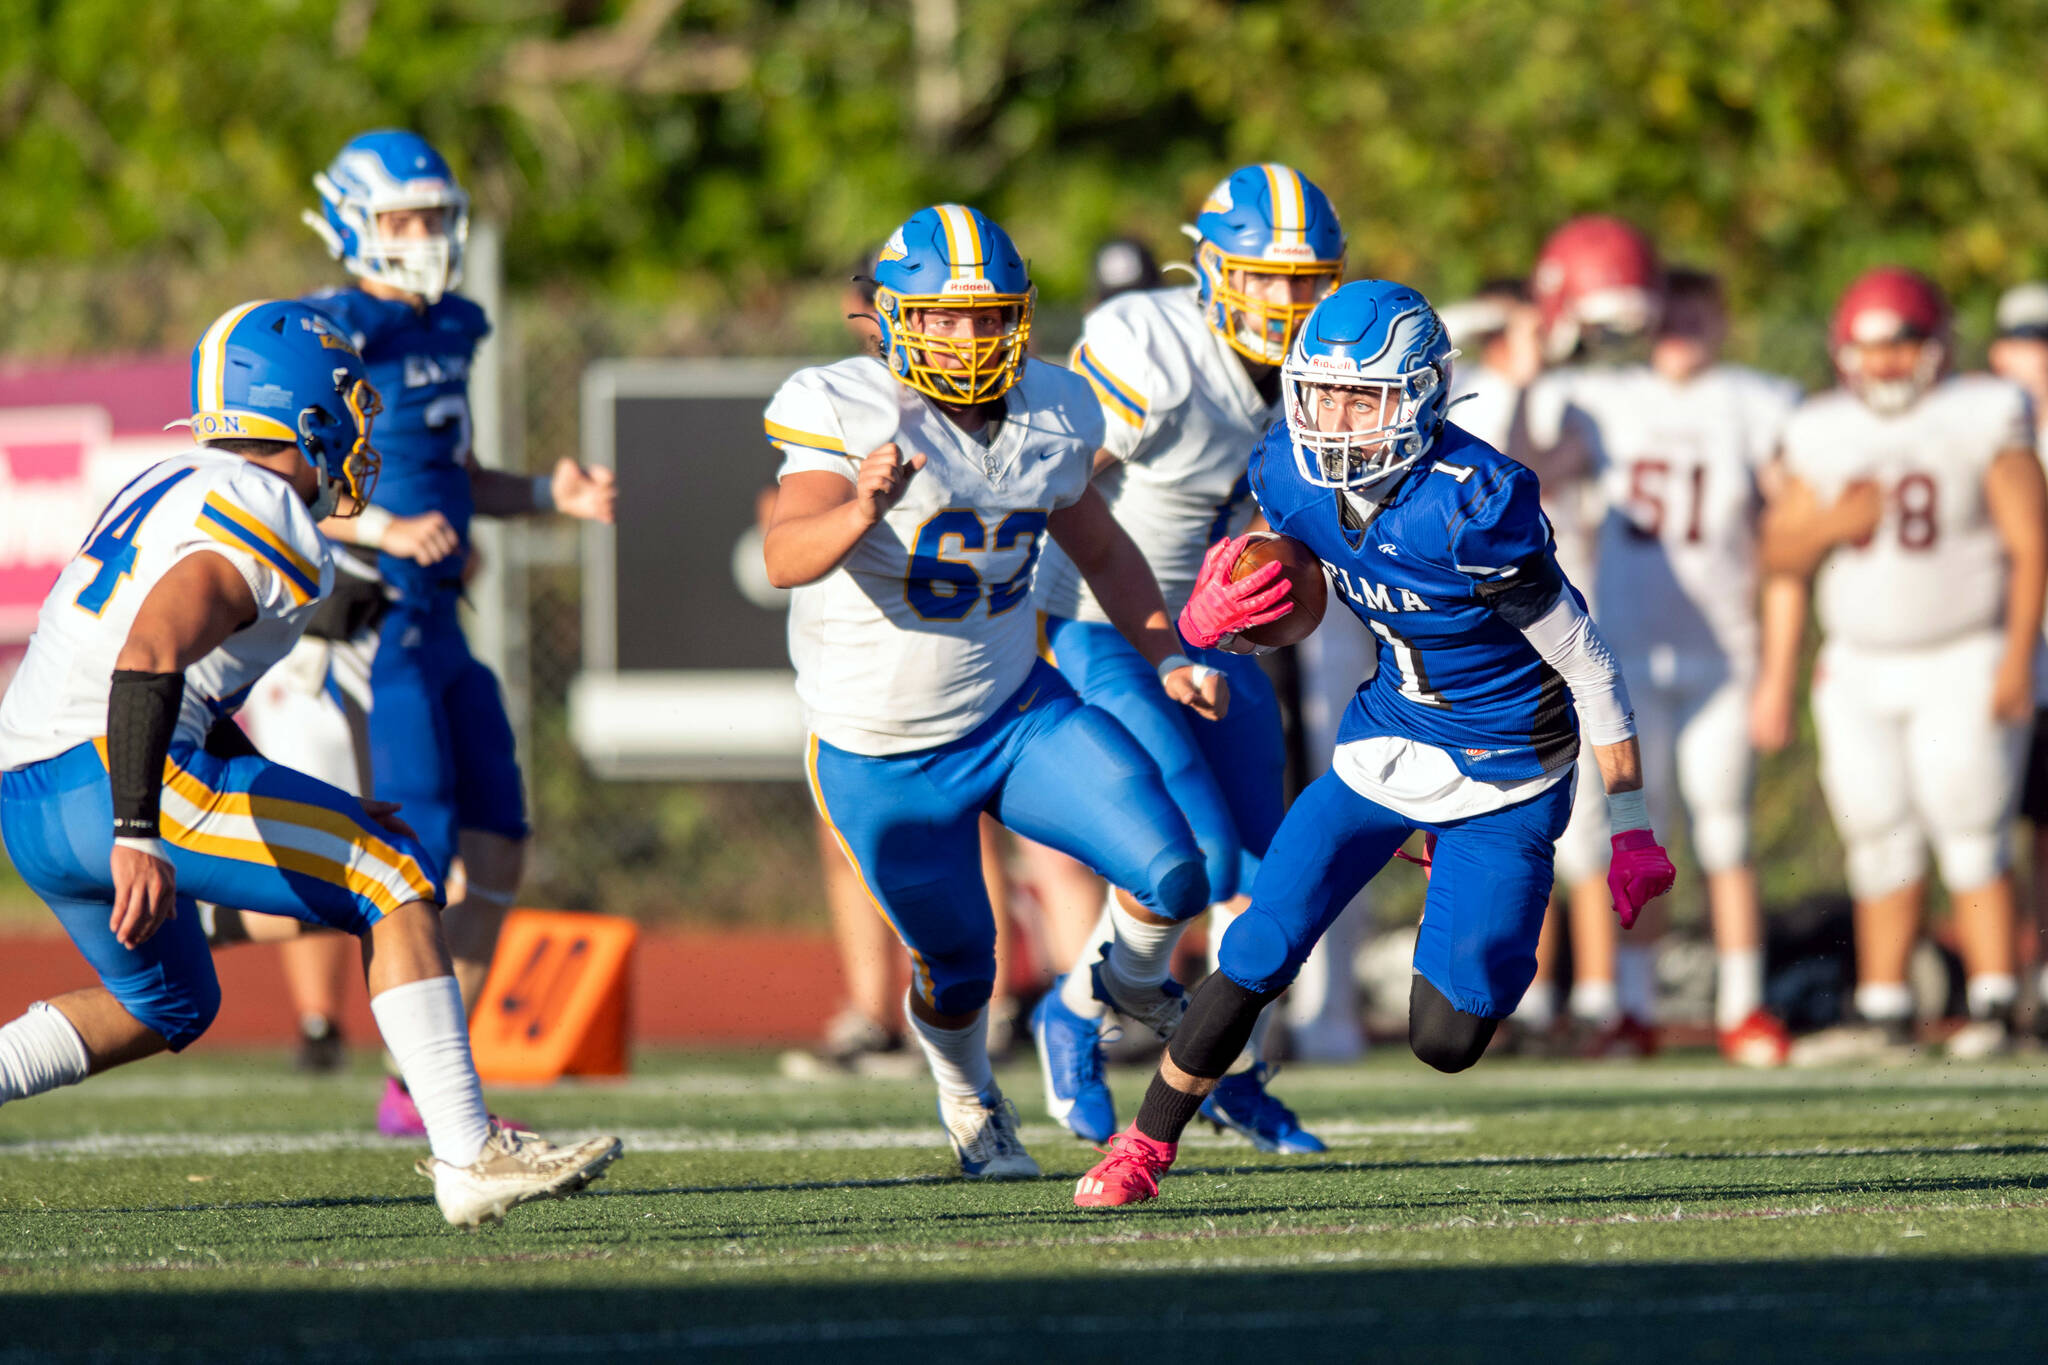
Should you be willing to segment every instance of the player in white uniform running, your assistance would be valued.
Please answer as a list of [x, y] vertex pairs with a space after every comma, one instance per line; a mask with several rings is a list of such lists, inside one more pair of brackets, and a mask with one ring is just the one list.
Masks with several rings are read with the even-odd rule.
[[[1757, 519], [1781, 432], [1800, 398], [1794, 383], [1717, 359], [1727, 326], [1718, 280], [1697, 271], [1673, 270], [1663, 275], [1648, 364], [1561, 371], [1531, 395], [1532, 421], [1555, 428], [1559, 405], [1582, 417], [1606, 513], [1599, 528], [1593, 611], [1631, 679], [1653, 814], [1669, 825], [1675, 793], [1686, 809], [1694, 852], [1705, 874], [1717, 963], [1715, 1023], [1724, 1056], [1742, 1065], [1782, 1065], [1790, 1045], [1786, 1030], [1765, 1008], [1761, 896], [1750, 852], [1751, 712], [1758, 657]], [[1573, 824], [1604, 837], [1599, 820], [1578, 814]], [[1564, 844], [1583, 860], [1572, 828]]]
[[891, 236], [875, 267], [881, 352], [799, 372], [773, 398], [764, 417], [768, 437], [785, 455], [764, 554], [770, 580], [792, 590], [789, 631], [798, 692], [812, 729], [806, 761], [813, 796], [870, 895], [910, 950], [914, 974], [905, 1014], [939, 1085], [939, 1114], [966, 1177], [1000, 1178], [1038, 1175], [988, 1064], [986, 1007], [996, 974], [994, 920], [981, 875], [977, 822], [984, 810], [1015, 831], [1082, 860], [1134, 895], [1140, 909], [1120, 918], [1104, 971], [1119, 1012], [1170, 1028], [1183, 1003], [1168, 987], [1167, 960], [1179, 926], [1210, 900], [1201, 854], [1150, 758], [1108, 713], [1080, 703], [1058, 672], [1038, 658], [1031, 580], [1046, 535], [1058, 541], [1174, 700], [1211, 719], [1224, 715], [1228, 687], [1184, 656], [1146, 561], [1088, 482], [1105, 437], [1101, 407], [1082, 378], [1027, 356], [1033, 286], [1009, 237], [978, 211], [950, 203], [919, 211]]
[[[2048, 282], [2036, 281], [2015, 286], [2001, 295], [1995, 312], [1996, 333], [1987, 358], [1991, 372], [2026, 389], [2034, 409], [2036, 451], [2048, 466]], [[2037, 938], [2048, 932], [2048, 669], [2037, 664], [2034, 722], [2019, 803], [2019, 812], [2032, 826], [2032, 874], [2027, 880], [2031, 894], [2032, 929]], [[2048, 963], [2041, 964], [2036, 981], [2034, 1027], [2037, 1035], [2048, 1036]]]
[[[1213, 188], [1194, 224], [1196, 286], [1136, 291], [1113, 298], [1089, 314], [1071, 362], [1099, 399], [1107, 435], [1095, 463], [1094, 488], [1146, 559], [1172, 613], [1186, 603], [1210, 545], [1242, 532], [1256, 514], [1247, 479], [1250, 452], [1280, 416], [1279, 367], [1303, 319], [1341, 281], [1345, 237], [1329, 199], [1308, 178], [1282, 164], [1240, 167]], [[1038, 569], [1047, 653], [1087, 703], [1111, 712], [1152, 756], [1202, 849], [1217, 910], [1211, 943], [1249, 902], [1249, 884], [1284, 811], [1285, 743], [1277, 698], [1256, 658], [1214, 650], [1189, 653], [1228, 679], [1231, 709], [1221, 721], [1200, 721], [1166, 695], [1151, 667], [1115, 627], [1069, 556], [1052, 546]], [[1107, 904], [1092, 940], [1032, 1014], [1050, 1113], [1087, 1141], [1105, 1142], [1118, 1130], [1100, 1048], [1108, 991], [1095, 980], [1101, 950], [1113, 937], [1115, 916], [1137, 908], [1125, 892], [1122, 905]], [[1203, 1117], [1248, 1136], [1261, 1150], [1308, 1153], [1326, 1150], [1268, 1090], [1262, 1038], [1273, 1013], [1267, 1010], [1239, 1062], [1209, 1098]]]
[[[1913, 1015], [1906, 967], [1922, 913], [1928, 843], [1953, 897], [1973, 1026], [1953, 1040], [1957, 1053], [1973, 1055], [2005, 1046], [2014, 998], [2014, 892], [2009, 872], [2008, 830], [2034, 698], [2034, 667], [2048, 582], [2048, 503], [2026, 392], [1990, 375], [1944, 376], [1951, 353], [1948, 307], [1936, 285], [1911, 271], [1885, 266], [1852, 283], [1835, 311], [1829, 342], [1842, 385], [1803, 404], [1784, 433], [1785, 486], [1767, 515], [1763, 549], [1768, 570], [1813, 581], [1823, 638], [1812, 691], [1823, 788], [1843, 843], [1856, 916], [1857, 1008], [1866, 1025], [1803, 1043], [1794, 1060], [1820, 1060], [1910, 1041]], [[1803, 613], [1799, 596], [1791, 612], [1768, 621], [1764, 649], [1776, 709], [1788, 714]]]
[[360, 513], [378, 473], [369, 427], [379, 402], [353, 345], [321, 314], [295, 301], [245, 303], [217, 319], [194, 350], [191, 424], [201, 450], [153, 465], [112, 499], [45, 601], [26, 657], [0, 708], [0, 830], [16, 869], [56, 915], [103, 984], [38, 1003], [0, 1031], [0, 1104], [195, 1041], [214, 1019], [221, 997], [195, 899], [293, 917], [360, 936], [373, 1014], [426, 1119], [433, 1159], [420, 1163], [449, 1222], [465, 1226], [500, 1217], [513, 1204], [581, 1189], [620, 1153], [610, 1136], [562, 1148], [489, 1119], [471, 1059], [466, 1018], [439, 925], [440, 885], [418, 842], [387, 805], [369, 803], [260, 757], [229, 719], [252, 685], [295, 644], [335, 574], [317, 520]]

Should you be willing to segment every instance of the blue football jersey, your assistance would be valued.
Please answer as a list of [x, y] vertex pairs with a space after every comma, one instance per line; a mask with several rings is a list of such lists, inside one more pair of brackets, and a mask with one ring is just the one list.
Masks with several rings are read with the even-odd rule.
[[1323, 561], [1337, 594], [1377, 637], [1377, 672], [1361, 686], [1340, 723], [1338, 743], [1389, 734], [1443, 748], [1468, 777], [1498, 784], [1530, 779], [1570, 763], [1578, 752], [1577, 721], [1565, 682], [1489, 601], [1533, 580], [1564, 582], [1555, 564], [1550, 527], [1539, 509], [1539, 479], [1528, 469], [1451, 424], [1363, 525], [1335, 491], [1310, 484], [1299, 475], [1289, 429], [1282, 421], [1270, 428], [1250, 460], [1251, 489], [1273, 529], [1301, 541]]
[[469, 553], [469, 525], [475, 509], [467, 464], [471, 441], [468, 377], [475, 349], [491, 328], [481, 306], [452, 293], [420, 312], [403, 301], [379, 299], [355, 287], [316, 292], [305, 301], [332, 316], [354, 341], [384, 405], [371, 434], [383, 464], [371, 501], [395, 515], [408, 516], [439, 510], [462, 540], [456, 553], [429, 567], [386, 554], [379, 557], [380, 574], [410, 604], [454, 600]]

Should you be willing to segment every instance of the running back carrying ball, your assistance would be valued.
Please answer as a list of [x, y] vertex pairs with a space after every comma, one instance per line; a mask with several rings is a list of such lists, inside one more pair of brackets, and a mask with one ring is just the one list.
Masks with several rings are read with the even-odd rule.
[[1328, 600], [1328, 583], [1320, 560], [1299, 541], [1283, 535], [1253, 532], [1230, 570], [1231, 582], [1243, 579], [1267, 563], [1278, 562], [1282, 567], [1281, 576], [1291, 585], [1288, 599], [1294, 608], [1276, 620], [1242, 631], [1240, 637], [1257, 646], [1274, 648], [1297, 643], [1311, 635], [1325, 614]]

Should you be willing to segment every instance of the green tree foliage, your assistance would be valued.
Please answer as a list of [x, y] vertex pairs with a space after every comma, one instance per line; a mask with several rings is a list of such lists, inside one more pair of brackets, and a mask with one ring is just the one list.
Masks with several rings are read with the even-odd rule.
[[[1229, 163], [1274, 156], [1300, 164], [1328, 186], [1351, 228], [1354, 266], [1450, 292], [1525, 264], [1548, 226], [1578, 210], [1619, 210], [1653, 229], [1672, 256], [1725, 268], [1749, 320], [1741, 345], [1769, 362], [1818, 378], [1817, 320], [1848, 275], [1880, 258], [1926, 267], [1962, 298], [1978, 330], [1996, 286], [2048, 268], [2038, 233], [2048, 161], [2048, 5], [2041, 0], [1782, 0], [1766, 7], [1578, 0], [1428, 0], [1229, 4], [1219, 0], [694, 0], [45, 0], [0, 8], [0, 242], [10, 271], [219, 280], [302, 273], [319, 259], [296, 220], [309, 176], [350, 133], [378, 124], [414, 125], [448, 149], [487, 212], [506, 221], [515, 286], [593, 294], [647, 308], [785, 309], [788, 280], [829, 275], [921, 201], [969, 198], [1011, 225], [1052, 300], [1077, 297], [1095, 238], [1134, 230], [1177, 255], [1173, 226]], [[171, 323], [176, 303], [134, 318], [105, 309], [97, 324], [125, 334]], [[55, 334], [92, 345], [88, 326]]]

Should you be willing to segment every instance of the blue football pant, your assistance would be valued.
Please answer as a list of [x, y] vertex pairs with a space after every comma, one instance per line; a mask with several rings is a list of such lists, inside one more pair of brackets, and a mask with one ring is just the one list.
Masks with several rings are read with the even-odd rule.
[[1081, 704], [1057, 671], [1042, 662], [995, 714], [967, 736], [935, 748], [894, 756], [865, 756], [811, 738], [807, 763], [813, 797], [868, 893], [910, 951], [918, 994], [940, 1015], [968, 1015], [988, 1002], [996, 976], [994, 916], [981, 875], [978, 821], [983, 810], [1017, 833], [1060, 850], [1093, 868], [1156, 914], [1182, 921], [1203, 911], [1209, 899], [1201, 854], [1148, 756], [1111, 716]]
[[471, 656], [452, 605], [432, 611], [392, 610], [383, 620], [370, 676], [371, 702], [369, 722], [373, 788], [377, 797], [402, 804], [401, 816], [415, 829], [437, 868], [446, 869], [458, 853], [460, 830], [479, 830], [521, 841], [529, 832], [515, 742], [498, 684], [488, 667]]
[[1413, 966], [1460, 1012], [1496, 1020], [1511, 1014], [1535, 974], [1535, 948], [1552, 884], [1554, 843], [1569, 817], [1574, 787], [1570, 774], [1533, 798], [1503, 809], [1440, 824], [1415, 821], [1356, 793], [1333, 771], [1311, 784], [1289, 808], [1253, 886], [1251, 906], [1224, 933], [1219, 968], [1251, 992], [1275, 992], [1289, 983], [1330, 923], [1416, 829], [1437, 834], [1433, 866]]
[[1207, 721], [1167, 696], [1152, 665], [1112, 626], [1047, 616], [1043, 623], [1051, 658], [1087, 703], [1113, 715], [1153, 759], [1203, 853], [1213, 900], [1225, 901], [1250, 888], [1284, 811], [1285, 748], [1279, 706], [1270, 682], [1254, 657], [1188, 648], [1189, 658], [1219, 669], [1229, 685], [1229, 706], [1223, 720]]
[[412, 900], [439, 903], [443, 894], [423, 848], [367, 818], [357, 797], [259, 757], [219, 758], [189, 744], [173, 744], [168, 764], [161, 827], [177, 878], [177, 914], [134, 950], [121, 945], [111, 931], [112, 802], [105, 763], [94, 743], [0, 776], [0, 836], [23, 879], [52, 910], [106, 987], [132, 1016], [180, 1050], [205, 1032], [219, 1007], [219, 988], [195, 903], [200, 900], [294, 918], [358, 935]]

